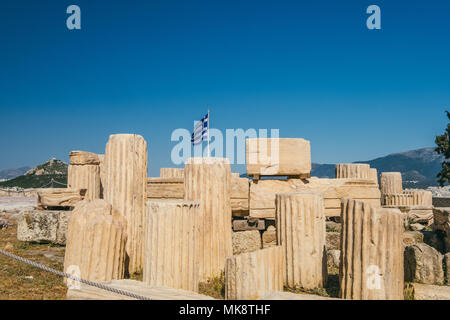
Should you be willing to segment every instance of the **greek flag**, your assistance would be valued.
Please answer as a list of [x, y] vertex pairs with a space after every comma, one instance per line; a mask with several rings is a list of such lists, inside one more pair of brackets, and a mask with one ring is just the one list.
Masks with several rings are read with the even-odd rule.
[[191, 140], [192, 144], [196, 145], [202, 143], [202, 141], [207, 139], [208, 137], [208, 132], [209, 114], [207, 114], [199, 121], [195, 124], [194, 129], [194, 130], [191, 136]]

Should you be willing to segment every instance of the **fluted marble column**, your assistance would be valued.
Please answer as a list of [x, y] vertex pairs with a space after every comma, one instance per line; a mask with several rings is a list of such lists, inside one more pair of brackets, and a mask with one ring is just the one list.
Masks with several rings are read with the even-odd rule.
[[404, 277], [403, 232], [403, 215], [399, 209], [375, 208], [363, 202], [347, 198], [343, 198], [341, 218], [343, 226], [341, 237], [340, 282], [340, 297], [345, 299], [364, 300], [403, 300]]
[[143, 242], [147, 176], [147, 163], [148, 159], [146, 142], [141, 136], [133, 134], [117, 134], [110, 136], [106, 146], [105, 161], [105, 174], [104, 197], [127, 221], [127, 229], [128, 239], [126, 247], [126, 251], [129, 258], [129, 263], [128, 270], [131, 274], [141, 272], [143, 265]]
[[200, 203], [199, 249], [199, 276], [201, 281], [205, 280], [211, 277], [217, 276], [224, 271], [226, 258], [232, 255], [232, 231], [231, 220], [232, 218], [230, 197], [231, 191], [231, 174], [229, 160], [222, 158], [189, 158], [185, 165], [185, 199]]
[[296, 193], [280, 193], [276, 195], [276, 226], [278, 243], [283, 247], [286, 264], [285, 283], [288, 287], [298, 287], [306, 289], [314, 289], [323, 287], [327, 279], [326, 254], [326, 248], [325, 243], [326, 237], [325, 214], [324, 200], [321, 193], [307, 192], [300, 192]]

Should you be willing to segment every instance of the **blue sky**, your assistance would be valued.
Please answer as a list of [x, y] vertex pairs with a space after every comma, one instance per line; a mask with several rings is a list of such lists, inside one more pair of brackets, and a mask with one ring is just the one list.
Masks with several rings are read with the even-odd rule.
[[[172, 166], [169, 153], [176, 143], [170, 141], [171, 132], [177, 128], [192, 129], [193, 121], [202, 117], [210, 104], [212, 127], [224, 130], [228, 128], [280, 128], [280, 137], [300, 137], [311, 140], [313, 162], [330, 163], [366, 160], [392, 153], [434, 145], [434, 135], [441, 134], [446, 124], [444, 110], [450, 106], [450, 1], [379, 1], [262, 1], [194, 1], [105, 1], [101, 0], [41, 1], [5, 0], [0, 6], [0, 169], [37, 165], [53, 157], [67, 161], [70, 150], [86, 150], [103, 154], [109, 133], [138, 133], [148, 141], [150, 175], [157, 175], [161, 166]], [[381, 7], [381, 30], [367, 30], [365, 9], [373, 3]], [[66, 29], [66, 8], [72, 4], [80, 5], [82, 30]]]

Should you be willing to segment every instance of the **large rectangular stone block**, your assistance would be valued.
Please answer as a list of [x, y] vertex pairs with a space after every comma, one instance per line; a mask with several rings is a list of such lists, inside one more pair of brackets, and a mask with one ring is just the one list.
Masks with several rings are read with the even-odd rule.
[[250, 182], [248, 178], [231, 177], [231, 204], [233, 216], [247, 216], [249, 212], [249, 190]]
[[[151, 300], [215, 300], [208, 296], [184, 290], [158, 286], [150, 286], [141, 281], [126, 279], [120, 280], [113, 280], [106, 282], [102, 282], [103, 285], [143, 297], [145, 297]], [[115, 293], [91, 286], [81, 284], [81, 289], [68, 289], [66, 299], [69, 300], [137, 300], [135, 298]]]
[[80, 201], [84, 200], [87, 190], [78, 188], [77, 189], [65, 188], [51, 188], [47, 189], [41, 189], [37, 192], [38, 200], [38, 206], [42, 208], [51, 207], [73, 207]]
[[283, 288], [284, 268], [283, 249], [279, 246], [273, 247], [232, 256], [226, 259], [225, 280], [225, 289], [226, 299], [231, 300], [253, 300], [260, 299], [275, 291], [281, 291]]
[[22, 212], [18, 221], [17, 240], [25, 242], [52, 243], [61, 245], [65, 245], [66, 241], [66, 234], [70, 216], [72, 215], [72, 211], [55, 211], [30, 210]]
[[183, 199], [185, 194], [184, 189], [184, 178], [147, 178], [147, 199], [152, 200], [161, 199], [159, 200], [168, 199]]
[[282, 175], [300, 175], [309, 176], [311, 171], [311, 159], [310, 142], [304, 139], [298, 138], [251, 138], [246, 140], [246, 152], [247, 174], [252, 175]]
[[183, 200], [162, 200], [158, 201], [148, 201], [146, 205], [147, 209], [145, 233], [145, 248], [143, 277], [145, 283], [154, 286], [164, 286], [197, 292], [199, 280], [198, 271], [198, 244], [199, 222], [199, 204], [195, 202]]
[[325, 206], [325, 213], [327, 217], [340, 216], [341, 204], [341, 199], [345, 197], [351, 197], [365, 202], [375, 206], [381, 206], [380, 197], [380, 191], [377, 185], [373, 180], [357, 179], [326, 179], [313, 177], [308, 179], [268, 180], [251, 181], [250, 186], [250, 216], [257, 218], [275, 218], [275, 197], [276, 193], [291, 192], [320, 192], [323, 194]]

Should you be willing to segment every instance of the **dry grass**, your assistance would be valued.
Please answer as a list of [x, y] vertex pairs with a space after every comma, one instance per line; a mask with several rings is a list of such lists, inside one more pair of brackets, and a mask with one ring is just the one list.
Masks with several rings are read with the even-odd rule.
[[[0, 254], [0, 300], [56, 300], [65, 299], [67, 289], [63, 282], [63, 278], [48, 272], [36, 268]], [[17, 255], [42, 264], [57, 270], [63, 270], [63, 263], [43, 256], [49, 253], [58, 259], [64, 258], [64, 247], [57, 247], [47, 244], [31, 244], [18, 241], [16, 235], [18, 226], [14, 225], [13, 227], [0, 230], [0, 248]]]
[[199, 283], [199, 293], [205, 295], [210, 296], [216, 299], [225, 299], [225, 276], [223, 271], [220, 276], [208, 279], [206, 282], [203, 282]]

